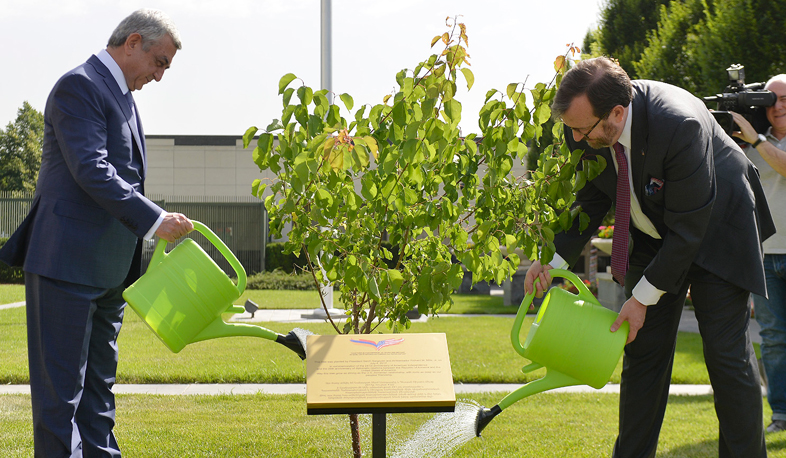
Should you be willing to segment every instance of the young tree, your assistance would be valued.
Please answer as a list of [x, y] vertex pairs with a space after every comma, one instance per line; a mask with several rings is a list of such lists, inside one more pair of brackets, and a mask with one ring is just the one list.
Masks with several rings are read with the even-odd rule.
[[[550, 103], [556, 89], [541, 83], [526, 91], [519, 82], [508, 85], [506, 91], [488, 90], [479, 120], [482, 136], [474, 133], [461, 137], [458, 126], [463, 105], [454, 97], [459, 83], [471, 89], [475, 80], [470, 68], [465, 25], [447, 19], [449, 31], [433, 38], [432, 47], [438, 44], [443, 49], [412, 69], [397, 73], [398, 90], [373, 107], [361, 106], [347, 119], [338, 105], [330, 104], [326, 90], [316, 91], [305, 85], [290, 87], [297, 77], [288, 73], [278, 83], [284, 106], [281, 120], [274, 120], [258, 138], [253, 160], [261, 169], [272, 171], [278, 177], [272, 182], [254, 181], [253, 194], [263, 198], [270, 217], [270, 232], [279, 236], [288, 227], [286, 249], [304, 254], [316, 285], [332, 283], [339, 292], [347, 314], [328, 318], [338, 333], [368, 334], [383, 324], [395, 332], [410, 325], [406, 313], [416, 307], [421, 313], [435, 314], [450, 308], [452, 292], [460, 286], [464, 272], [462, 265], [473, 273], [473, 281], [490, 280], [501, 282], [517, 270], [520, 260], [513, 250], [520, 247], [529, 258], [552, 259], [554, 233], [570, 226], [577, 212], [566, 211], [574, 200], [574, 191], [602, 168], [602, 164], [586, 160], [582, 170], [576, 171], [582, 156], [560, 145], [563, 127], [558, 122], [551, 131], [556, 143], [546, 147], [530, 177], [510, 175], [513, 164], [527, 156], [527, 144], [542, 137], [544, 124], [550, 117]], [[356, 419], [351, 421], [354, 456], [360, 456]], [[398, 262], [392, 267], [388, 265], [394, 256], [382, 243], [387, 240], [399, 250]], [[337, 96], [350, 115], [355, 103], [349, 94]], [[246, 147], [259, 130], [252, 126], [243, 137]], [[559, 58], [554, 66], [561, 73], [567, 67], [567, 55]], [[508, 257], [501, 255], [500, 247], [507, 247]], [[342, 327], [336, 318], [347, 319]]]
[[8, 124], [5, 130], [0, 129], [0, 191], [34, 191], [40, 166], [44, 129], [44, 119], [42, 114], [25, 101], [17, 113], [17, 117], [14, 122]]

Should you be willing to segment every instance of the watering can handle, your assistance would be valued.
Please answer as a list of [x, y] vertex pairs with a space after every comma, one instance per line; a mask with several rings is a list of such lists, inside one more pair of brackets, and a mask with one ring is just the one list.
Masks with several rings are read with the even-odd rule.
[[[511, 332], [511, 341], [514, 348], [520, 355], [524, 356], [525, 350], [520, 340], [520, 334], [522, 325], [528, 309], [534, 298], [535, 294], [534, 290], [525, 296], [518, 310]], [[551, 277], [560, 277], [568, 279], [577, 288], [579, 297], [585, 300], [595, 300], [594, 295], [590, 292], [577, 275], [570, 271], [562, 269], [551, 269], [548, 271]]]
[[[237, 258], [221, 239], [204, 224], [196, 220], [192, 220], [193, 228], [204, 235], [219, 251], [225, 258], [236, 272], [238, 281], [237, 288], [240, 294], [244, 292], [247, 280], [245, 270]], [[150, 266], [156, 265], [166, 256], [165, 251], [167, 243], [164, 239], [159, 239], [150, 262]]]

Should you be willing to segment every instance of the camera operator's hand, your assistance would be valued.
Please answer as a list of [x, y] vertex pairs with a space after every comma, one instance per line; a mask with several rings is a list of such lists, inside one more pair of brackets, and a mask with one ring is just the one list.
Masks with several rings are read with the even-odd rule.
[[739, 138], [744, 141], [751, 144], [755, 142], [757, 139], [758, 134], [747, 119], [740, 114], [732, 111], [730, 111], [735, 123], [740, 127], [740, 131], [736, 131], [732, 133], [733, 136]]
[[[757, 145], [756, 150], [767, 163], [771, 167], [782, 176], [786, 177], [786, 152], [778, 148], [766, 140]], [[748, 121], [741, 115], [734, 112], [730, 112], [734, 120], [741, 130], [733, 133], [733, 136], [752, 144], [758, 140], [758, 134]]]

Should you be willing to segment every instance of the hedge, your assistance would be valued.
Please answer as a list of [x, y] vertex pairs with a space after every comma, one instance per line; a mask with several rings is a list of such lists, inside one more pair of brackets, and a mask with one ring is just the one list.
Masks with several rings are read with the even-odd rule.
[[303, 273], [287, 273], [279, 269], [272, 272], [261, 272], [247, 277], [247, 284], [246, 289], [263, 290], [316, 290], [317, 288], [314, 283], [313, 277], [309, 274]]

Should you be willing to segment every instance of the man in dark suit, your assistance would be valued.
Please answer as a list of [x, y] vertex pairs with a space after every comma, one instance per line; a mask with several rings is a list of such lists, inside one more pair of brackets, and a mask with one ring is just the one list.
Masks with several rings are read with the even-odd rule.
[[[578, 225], [554, 238], [557, 254], [547, 267], [535, 261], [527, 273], [524, 289], [542, 294], [542, 285], [550, 285], [549, 268], [572, 265], [613, 204], [616, 208], [612, 272], [625, 289], [627, 299], [610, 331], [616, 331], [625, 320], [631, 325], [624, 356], [620, 400], [619, 434], [613, 452], [615, 457], [654, 457], [668, 397], [676, 337], [686, 293], [690, 290], [704, 346], [705, 359], [714, 393], [720, 428], [719, 457], [766, 457], [763, 428], [761, 387], [755, 356], [747, 331], [750, 319], [749, 292], [766, 295], [761, 243], [775, 231], [757, 172], [733, 140], [722, 131], [700, 99], [677, 87], [652, 81], [631, 81], [623, 69], [607, 57], [580, 61], [564, 77], [553, 104], [553, 114], [564, 122], [566, 140], [571, 149], [584, 149], [586, 157], [608, 164], [603, 171], [576, 194], [576, 202], [590, 218], [589, 227], [580, 232]], [[630, 226], [630, 240], [624, 226]]]
[[144, 135], [131, 92], [154, 80], [159, 82], [181, 44], [177, 30], [167, 15], [155, 10], [138, 10], [122, 21], [110, 37], [107, 48], [63, 76], [55, 85], [45, 107], [45, 132], [41, 166], [35, 197], [29, 214], [0, 252], [0, 259], [9, 265], [22, 266], [25, 271], [30, 378], [36, 458], [121, 456], [113, 433], [115, 406], [112, 390], [118, 361], [117, 340], [124, 312], [123, 289], [140, 275], [141, 241], [157, 235], [171, 243], [194, 228], [184, 215], [167, 213], [143, 196], [146, 160]]

